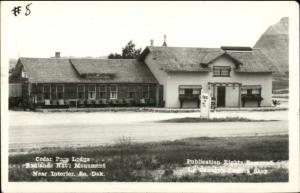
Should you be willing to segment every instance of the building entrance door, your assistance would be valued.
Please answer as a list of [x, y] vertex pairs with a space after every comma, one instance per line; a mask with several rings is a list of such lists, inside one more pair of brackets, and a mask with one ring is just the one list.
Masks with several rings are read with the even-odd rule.
[[217, 107], [225, 107], [225, 99], [226, 87], [224, 86], [218, 86], [217, 89]]

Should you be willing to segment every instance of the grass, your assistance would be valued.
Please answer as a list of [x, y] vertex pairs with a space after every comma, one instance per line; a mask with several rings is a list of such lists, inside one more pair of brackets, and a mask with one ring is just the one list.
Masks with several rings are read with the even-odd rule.
[[[219, 175], [204, 175], [200, 173], [198, 173], [191, 175], [185, 175], [181, 177], [173, 177], [165, 178], [162, 180], [169, 182], [267, 182], [283, 182], [287, 181], [288, 177], [288, 173], [286, 170], [282, 169], [278, 169], [278, 170], [273, 171], [268, 174], [264, 175], [257, 175], [259, 174], [254, 175], [238, 174], [229, 174], [225, 176]], [[273, 177], [276, 176], [276, 178]]]
[[276, 90], [287, 89], [289, 88], [289, 78], [287, 77], [273, 77], [272, 84], [272, 90]]
[[162, 122], [183, 123], [190, 122], [194, 123], [195, 122], [257, 122], [274, 121], [278, 121], [276, 120], [257, 120], [240, 117], [234, 117], [216, 118], [209, 118], [191, 117], [185, 117], [183, 118], [177, 118], [165, 120], [159, 121]]
[[[9, 181], [110, 181], [132, 181], [145, 181], [149, 182], [154, 181], [183, 181], [187, 182], [192, 181], [212, 181], [216, 182], [223, 181], [236, 181], [245, 182], [259, 180], [260, 182], [265, 181], [288, 181], [288, 172], [279, 170], [267, 175], [257, 177], [240, 175], [227, 175], [222, 177], [218, 175], [193, 175], [178, 177], [172, 175], [174, 168], [185, 166], [186, 159], [225, 160], [238, 160], [243, 161], [247, 160], [256, 161], [263, 161], [270, 160], [277, 161], [289, 159], [288, 152], [288, 135], [280, 135], [278, 136], [231, 137], [221, 137], [215, 138], [205, 137], [191, 138], [179, 140], [150, 143], [134, 143], [128, 138], [124, 138], [117, 141], [115, 145], [91, 147], [67, 148], [44, 148], [39, 151], [26, 154], [14, 155], [9, 156]], [[27, 169], [21, 166], [28, 162], [33, 162], [37, 156], [56, 157], [56, 156], [65, 157], [80, 156], [92, 158], [92, 163], [105, 162], [107, 167], [103, 171], [106, 175], [103, 177], [42, 177], [35, 177], [31, 175], [33, 169]], [[157, 170], [163, 170], [165, 174], [158, 178], [152, 173]], [[78, 172], [78, 169], [73, 168], [68, 170]], [[86, 173], [92, 169], [85, 169]], [[40, 169], [40, 171], [45, 171], [48, 169]]]
[[273, 94], [272, 98], [276, 98], [289, 99], [289, 96], [287, 95], [275, 95]]

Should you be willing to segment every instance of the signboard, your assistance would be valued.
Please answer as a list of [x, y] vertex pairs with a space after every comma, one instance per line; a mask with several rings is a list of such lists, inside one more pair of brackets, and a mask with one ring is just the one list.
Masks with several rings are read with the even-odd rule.
[[203, 118], [209, 118], [211, 105], [211, 98], [209, 94], [203, 93], [200, 96], [200, 102], [201, 100], [200, 107], [200, 117]]
[[212, 97], [211, 100], [211, 111], [215, 111], [216, 105], [216, 101], [214, 97]]

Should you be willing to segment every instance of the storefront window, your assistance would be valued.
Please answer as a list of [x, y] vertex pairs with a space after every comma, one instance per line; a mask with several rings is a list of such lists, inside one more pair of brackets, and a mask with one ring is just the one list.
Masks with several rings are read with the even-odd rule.
[[63, 99], [64, 97], [64, 89], [63, 85], [58, 85], [56, 86], [57, 90], [57, 98], [59, 99]]
[[148, 84], [147, 86], [143, 86], [143, 98], [148, 99], [149, 97], [149, 92], [150, 88]]
[[104, 84], [103, 86], [99, 86], [99, 98], [101, 99], [105, 99], [106, 97], [106, 91], [107, 93], [106, 87]]
[[94, 85], [89, 85], [88, 88], [88, 99], [96, 99], [96, 86]]
[[111, 85], [110, 88], [110, 99], [117, 99], [117, 85]]
[[130, 99], [135, 98], [136, 92], [136, 88], [133, 86], [129, 86], [128, 89], [128, 98], [132, 98]]
[[44, 99], [50, 99], [50, 85], [44, 85], [43, 89]]
[[84, 85], [78, 85], [78, 98], [81, 99], [85, 99], [85, 95], [84, 92], [85, 94], [85, 89]]

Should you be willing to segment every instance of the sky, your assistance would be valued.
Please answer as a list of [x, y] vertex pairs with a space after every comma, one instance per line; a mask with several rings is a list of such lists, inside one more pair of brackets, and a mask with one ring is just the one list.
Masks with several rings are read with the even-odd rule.
[[[164, 33], [167, 37], [167, 45], [177, 47], [209, 47], [232, 46], [253, 46], [264, 31], [271, 25], [276, 23], [283, 17], [291, 17], [291, 6], [295, 6], [295, 2], [209, 2], [205, 1], [200, 2], [85, 2], [26, 2], [2, 2], [1, 9], [1, 22], [2, 36], [6, 50], [10, 58], [27, 57], [53, 57], [56, 51], [60, 51], [62, 56], [87, 57], [85, 56], [98, 57], [105, 56], [116, 52], [120, 53], [122, 48], [132, 39], [138, 48], [144, 48], [150, 44], [152, 38], [155, 46], [162, 46]], [[16, 6], [21, 6], [21, 12], [16, 17], [11, 10]], [[29, 8], [31, 13], [25, 17], [26, 5], [31, 4]]]

